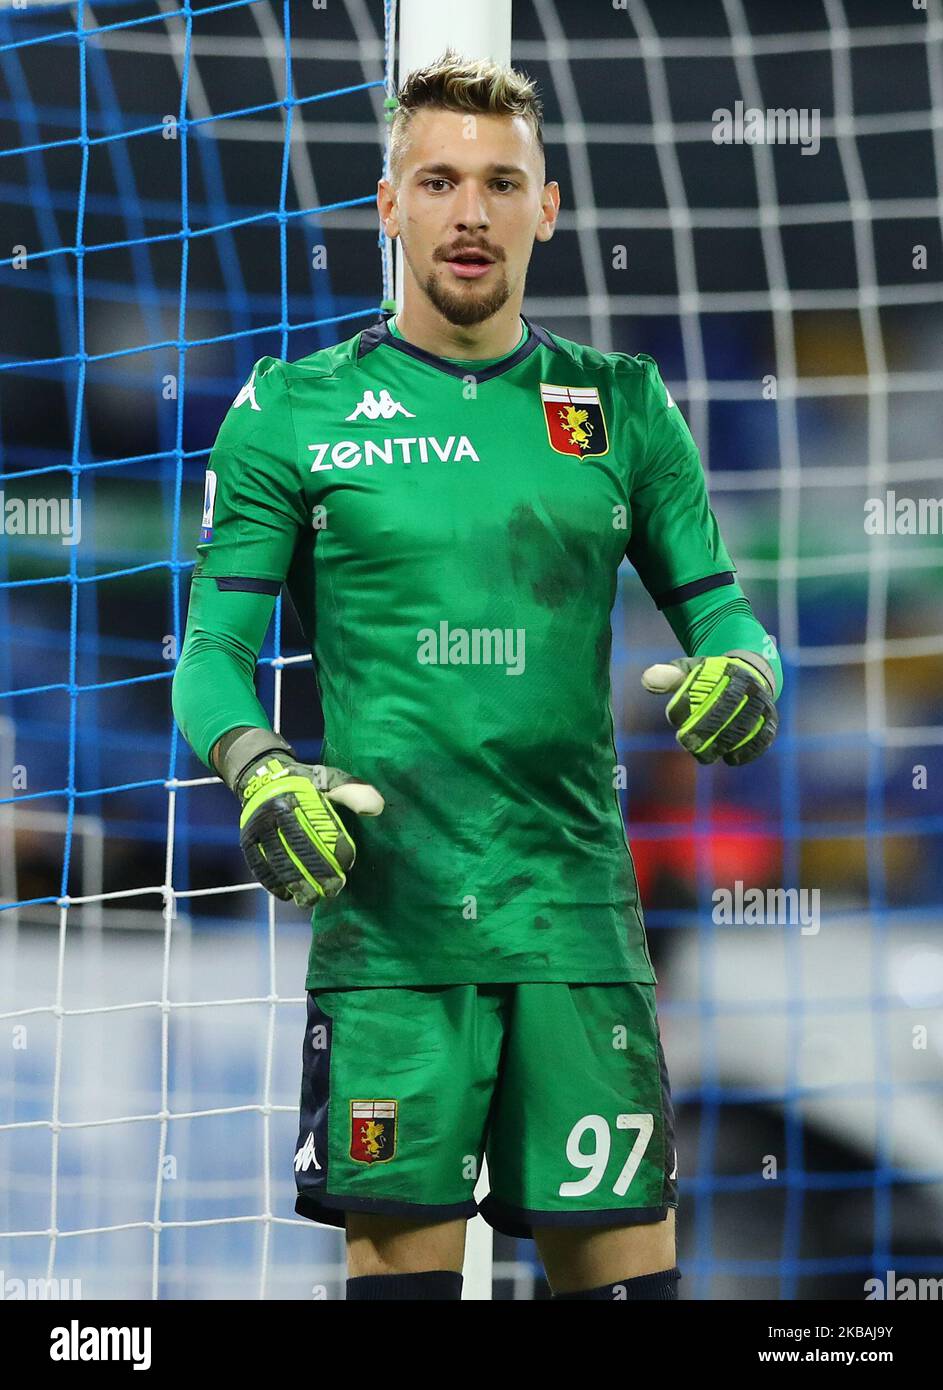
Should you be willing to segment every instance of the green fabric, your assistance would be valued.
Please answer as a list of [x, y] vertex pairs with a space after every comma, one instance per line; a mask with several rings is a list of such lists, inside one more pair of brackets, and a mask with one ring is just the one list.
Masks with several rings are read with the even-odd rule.
[[681, 604], [665, 607], [664, 613], [684, 653], [691, 656], [717, 656], [733, 650], [754, 651], [765, 659], [775, 675], [775, 698], [781, 693], [783, 681], [782, 663], [775, 645], [753, 613], [752, 608], [737, 581], [702, 594]]
[[286, 582], [314, 657], [326, 731], [320, 760], [373, 783], [387, 800], [383, 815], [364, 820], [341, 808], [358, 856], [342, 894], [314, 909], [308, 988], [408, 984], [655, 981], [613, 773], [617, 764], [610, 699], [611, 614], [622, 555], [627, 552], [653, 596], [733, 568], [710, 510], [696, 448], [650, 357], [611, 354], [555, 337], [556, 349], [533, 335], [520, 359], [465, 392], [462, 369], [417, 359], [387, 336], [361, 356], [359, 335], [294, 364], [262, 358], [224, 420], [209, 465], [216, 503], [207, 507], [174, 703], [181, 729], [205, 762], [215, 739], [234, 726], [263, 722], [252, 688], [249, 653], [258, 651], [273, 598], [216, 589], [215, 578]]
[[220, 593], [211, 579], [196, 579], [192, 582], [184, 643], [172, 686], [173, 713], [184, 737], [202, 762], [211, 768], [210, 753], [221, 736], [235, 727], [270, 727], [270, 720], [255, 694], [254, 679], [256, 660], [271, 619], [276, 598], [263, 595], [236, 592]]
[[597, 1219], [598, 1224], [662, 1220], [677, 1201], [672, 1111], [660, 1042], [653, 984], [514, 984], [324, 990], [309, 994], [300, 1123], [295, 1163], [300, 1213], [318, 1220], [337, 1221], [344, 1206], [442, 1218], [471, 1213], [475, 1184], [485, 1152], [491, 1191], [482, 1212], [497, 1229], [524, 1236], [547, 1218]]
[[643, 378], [639, 421], [644, 420], [646, 432], [642, 447], [645, 465], [639, 469], [631, 491], [631, 530], [626, 553], [655, 601], [677, 588], [709, 576], [735, 570], [709, 504], [698, 449], [680, 411], [669, 395], [653, 359], [644, 353], [630, 360], [640, 364]]

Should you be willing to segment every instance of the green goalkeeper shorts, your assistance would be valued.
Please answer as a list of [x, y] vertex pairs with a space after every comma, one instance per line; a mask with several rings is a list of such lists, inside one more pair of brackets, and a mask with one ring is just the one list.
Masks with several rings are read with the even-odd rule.
[[408, 986], [308, 991], [299, 1133], [294, 1162], [298, 1213], [321, 1223], [344, 1226], [346, 1211], [401, 1215], [428, 1224], [473, 1216], [479, 1208], [473, 1193], [485, 1154], [491, 1190], [479, 1209], [494, 1229], [512, 1236], [530, 1236], [536, 1226], [603, 1226], [660, 1222], [677, 1203], [673, 1110], [657, 1018], [654, 985], [639, 983], [587, 984], [525, 983], [496, 985]]

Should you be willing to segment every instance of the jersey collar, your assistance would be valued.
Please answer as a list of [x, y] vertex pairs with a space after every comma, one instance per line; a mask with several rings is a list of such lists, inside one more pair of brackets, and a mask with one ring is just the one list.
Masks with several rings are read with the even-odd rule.
[[506, 357], [476, 372], [472, 366], [456, 364], [423, 349], [402, 338], [394, 336], [389, 330], [388, 321], [393, 315], [386, 312], [376, 324], [361, 332], [357, 354], [358, 360], [380, 345], [385, 345], [415, 358], [449, 375], [459, 378], [474, 375], [477, 381], [481, 382], [503, 374], [519, 364], [541, 345], [558, 352], [557, 345], [548, 331], [539, 325], [533, 324], [522, 314], [522, 319], [529, 333], [517, 349]]

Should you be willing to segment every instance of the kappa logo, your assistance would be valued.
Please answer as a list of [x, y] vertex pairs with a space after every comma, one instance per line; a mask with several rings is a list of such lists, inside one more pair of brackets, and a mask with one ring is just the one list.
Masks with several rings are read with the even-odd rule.
[[550, 446], [557, 452], [578, 457], [594, 457], [606, 454], [610, 450], [604, 414], [598, 391], [588, 387], [572, 387], [541, 383], [540, 390]]
[[371, 389], [366, 390], [361, 400], [345, 420], [350, 421], [363, 416], [370, 420], [384, 419], [388, 420], [400, 415], [410, 418], [415, 418], [414, 413], [410, 412], [399, 402], [394, 400], [387, 389], [383, 387], [378, 398]]
[[351, 1128], [350, 1157], [355, 1161], [370, 1164], [380, 1162], [388, 1162], [395, 1156], [397, 1131], [397, 1102], [393, 1100], [374, 1100], [370, 1101], [351, 1101]]
[[255, 395], [255, 368], [253, 368], [250, 378], [240, 390], [232, 404], [233, 409], [240, 408], [248, 399], [251, 409], [258, 411], [262, 410], [257, 401]]
[[309, 1132], [304, 1144], [296, 1153], [294, 1163], [295, 1172], [307, 1171], [311, 1166], [320, 1171], [321, 1167], [317, 1159], [313, 1132]]

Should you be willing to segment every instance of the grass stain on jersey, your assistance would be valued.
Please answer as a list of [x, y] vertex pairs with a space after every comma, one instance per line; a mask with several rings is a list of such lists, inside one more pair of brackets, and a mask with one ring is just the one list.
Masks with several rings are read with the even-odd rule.
[[528, 585], [536, 602], [551, 610], [562, 608], [574, 592], [579, 592], [585, 580], [585, 571], [580, 557], [570, 552], [559, 538], [570, 534], [571, 524], [562, 518], [558, 525], [551, 517], [549, 522], [538, 517], [533, 507], [525, 503], [514, 509], [508, 524], [511, 574], [517, 585]]
[[318, 934], [318, 949], [322, 960], [336, 960], [342, 963], [361, 964], [364, 954], [363, 931], [361, 927], [346, 921], [340, 921]]
[[514, 897], [532, 887], [534, 883], [534, 875], [526, 874], [518, 874], [496, 886], [492, 895], [495, 906], [502, 907]]

